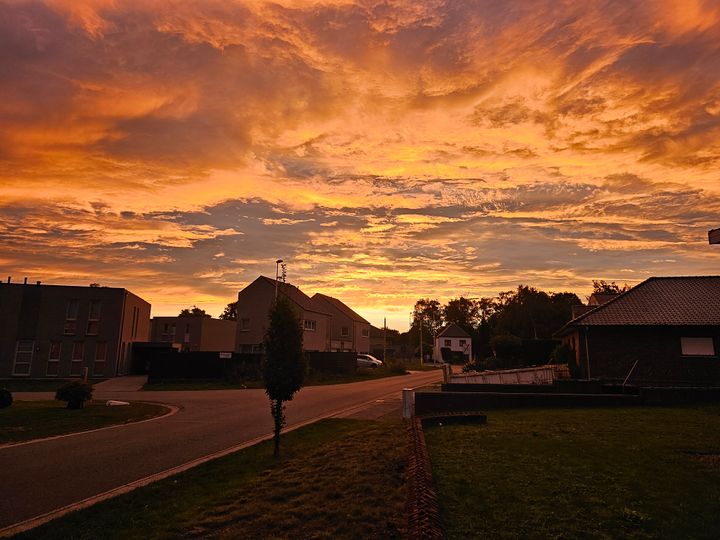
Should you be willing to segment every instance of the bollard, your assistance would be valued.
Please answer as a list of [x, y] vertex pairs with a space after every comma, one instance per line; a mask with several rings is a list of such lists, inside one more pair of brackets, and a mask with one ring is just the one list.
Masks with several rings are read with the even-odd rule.
[[442, 367], [443, 369], [443, 374], [444, 382], [445, 384], [449, 384], [453, 381], [451, 381], [452, 375], [452, 368], [451, 364], [448, 363], [444, 363]]
[[414, 394], [413, 390], [405, 387], [402, 391], [403, 413], [403, 419], [411, 419], [413, 416], [413, 402]]

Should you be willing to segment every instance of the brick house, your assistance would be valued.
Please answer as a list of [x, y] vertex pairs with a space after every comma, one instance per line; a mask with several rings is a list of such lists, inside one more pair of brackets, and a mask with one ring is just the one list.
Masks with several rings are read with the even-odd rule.
[[236, 321], [215, 319], [208, 315], [204, 316], [160, 317], [153, 317], [151, 321], [151, 342], [158, 342], [171, 343], [181, 350], [186, 351], [216, 351], [231, 352], [235, 350], [236, 330]]
[[575, 351], [576, 364], [583, 378], [594, 378], [639, 385], [720, 385], [720, 361], [717, 354], [720, 343], [720, 276], [699, 276], [695, 277], [653, 277], [570, 321], [555, 334]]
[[331, 339], [331, 316], [324, 308], [294, 285], [280, 282], [264, 276], [260, 276], [238, 293], [235, 351], [242, 353], [262, 353], [264, 336], [267, 328], [269, 311], [275, 300], [276, 285], [278, 294], [288, 299], [301, 319], [304, 328], [303, 349], [307, 351], [329, 351]]
[[85, 367], [90, 377], [105, 378], [125, 374], [130, 372], [132, 343], [149, 340], [150, 303], [122, 288], [67, 286], [32, 284], [15, 284], [7, 282], [0, 285], [0, 377], [26, 377], [35, 378], [58, 377], [64, 378], [81, 376]]
[[349, 351], [367, 354], [370, 350], [370, 323], [341, 301], [337, 299], [317, 292], [312, 298], [321, 309], [331, 314], [331, 340], [330, 351]]

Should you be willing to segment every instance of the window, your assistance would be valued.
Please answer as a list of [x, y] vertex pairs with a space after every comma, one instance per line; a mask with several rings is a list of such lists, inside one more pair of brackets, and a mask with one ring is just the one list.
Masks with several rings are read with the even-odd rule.
[[349, 327], [345, 326], [342, 326], [341, 329], [341, 336], [345, 337], [349, 336]]
[[466, 345], [466, 340], [462, 339], [460, 341], [459, 339], [459, 344], [462, 348], [463, 347]]
[[240, 320], [240, 331], [246, 332], [250, 330], [250, 319], [248, 318], [243, 318], [241, 319]]
[[714, 342], [712, 337], [681, 337], [681, 343], [682, 355], [689, 356], [715, 356], [715, 351]]
[[314, 320], [309, 320], [305, 319], [304, 321], [303, 319], [303, 326], [304, 330], [311, 331], [316, 331], [316, 321]]
[[101, 302], [97, 300], [91, 300], [89, 306], [89, 311], [87, 327], [87, 335], [98, 335], [100, 316], [101, 306]]
[[54, 341], [50, 343], [48, 358], [47, 371], [47, 376], [57, 376], [59, 373], [59, 366], [61, 354], [62, 346], [61, 342]]
[[66, 311], [66, 319], [64, 325], [64, 335], [75, 335], [77, 328], [77, 319], [79, 304], [79, 300], [73, 299], [68, 301]]
[[93, 365], [93, 376], [100, 376], [104, 375], [105, 367], [107, 345], [106, 342], [97, 342], [95, 350], [95, 359]]
[[16, 348], [13, 369], [13, 375], [25, 376], [30, 375], [31, 367], [34, 351], [34, 341], [30, 340], [19, 340], [16, 344]]
[[449, 339], [445, 339], [444, 342], [444, 346], [447, 347], [451, 347], [451, 340]]
[[363, 328], [362, 331], [362, 337], [369, 337], [370, 332], [368, 328]]
[[70, 376], [80, 376], [82, 373], [82, 368], [84, 352], [84, 342], [74, 342], [72, 352], [70, 370]]

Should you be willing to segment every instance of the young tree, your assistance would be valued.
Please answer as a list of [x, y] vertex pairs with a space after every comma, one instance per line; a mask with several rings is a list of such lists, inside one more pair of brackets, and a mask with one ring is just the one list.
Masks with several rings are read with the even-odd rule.
[[293, 309], [288, 300], [280, 296], [269, 312], [269, 323], [264, 342], [265, 348], [265, 357], [263, 365], [263, 376], [266, 392], [271, 402], [271, 411], [274, 421], [274, 457], [280, 457], [280, 434], [285, 422], [285, 402], [292, 400], [293, 396], [301, 387], [305, 376], [306, 364], [302, 348], [303, 342], [303, 329], [301, 321]]
[[219, 317], [220, 319], [233, 321], [237, 321], [237, 301], [228, 303], [223, 312]]
[[603, 280], [593, 280], [593, 294], [619, 294], [627, 291], [632, 288], [626, 283], [621, 287], [614, 281], [609, 283]]

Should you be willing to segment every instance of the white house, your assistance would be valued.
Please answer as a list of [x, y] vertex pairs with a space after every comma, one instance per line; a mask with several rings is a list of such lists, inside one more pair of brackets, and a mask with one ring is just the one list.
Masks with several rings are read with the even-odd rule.
[[470, 335], [463, 329], [455, 323], [451, 323], [439, 332], [435, 339], [434, 356], [434, 360], [439, 362], [443, 361], [441, 348], [449, 349], [453, 353], [462, 353], [468, 360], [473, 358], [472, 353], [472, 340]]

